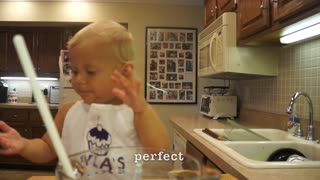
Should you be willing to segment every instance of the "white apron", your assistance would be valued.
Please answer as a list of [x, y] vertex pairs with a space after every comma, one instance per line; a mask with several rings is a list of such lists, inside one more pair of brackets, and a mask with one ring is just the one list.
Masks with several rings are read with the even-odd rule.
[[[124, 104], [120, 105], [90, 104], [92, 105], [83, 103], [83, 101], [77, 101], [69, 110], [66, 116], [62, 130], [62, 141], [68, 155], [70, 155], [89, 150], [90, 152], [77, 158], [88, 166], [96, 168], [94, 169], [101, 175], [95, 175], [92, 179], [135, 179], [131, 173], [132, 169], [133, 157], [130, 153], [133, 153], [134, 150], [125, 151], [119, 150], [109, 150], [110, 147], [126, 147], [141, 146], [133, 123], [134, 114], [131, 108]], [[90, 176], [85, 179], [91, 179]], [[96, 172], [89, 172], [91, 174]]]

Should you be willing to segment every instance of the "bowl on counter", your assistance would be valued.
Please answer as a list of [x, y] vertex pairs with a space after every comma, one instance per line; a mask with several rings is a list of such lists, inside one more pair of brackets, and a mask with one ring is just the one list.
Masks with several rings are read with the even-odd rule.
[[[175, 179], [179, 180], [210, 179], [212, 180], [220, 178], [219, 172], [211, 173], [207, 170], [203, 171], [202, 167], [199, 161], [192, 157], [186, 154], [182, 154], [181, 152], [174, 152], [151, 148], [133, 147], [113, 147], [108, 149], [103, 148], [96, 151], [86, 151], [74, 154], [69, 156], [72, 165], [76, 176], [76, 180], [83, 180], [92, 179], [96, 180], [103, 179], [127, 180], [154, 179]], [[57, 165], [55, 172], [56, 178], [59, 180], [65, 180], [70, 179], [65, 174], [60, 164]]]

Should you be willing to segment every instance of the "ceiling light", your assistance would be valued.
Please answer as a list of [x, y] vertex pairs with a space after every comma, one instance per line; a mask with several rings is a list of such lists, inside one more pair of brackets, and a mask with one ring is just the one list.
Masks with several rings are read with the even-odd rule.
[[317, 14], [312, 16], [294, 24], [289, 26], [284, 29], [283, 34], [280, 39], [280, 42], [283, 44], [288, 44], [313, 37], [320, 35], [320, 13]]

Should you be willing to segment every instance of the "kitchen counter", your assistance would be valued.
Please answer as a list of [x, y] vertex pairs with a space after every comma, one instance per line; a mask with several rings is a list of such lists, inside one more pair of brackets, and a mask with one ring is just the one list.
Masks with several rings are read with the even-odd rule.
[[[35, 103], [0, 103], [0, 108], [12, 108], [21, 109], [19, 108], [24, 109], [38, 109], [37, 104]], [[59, 105], [60, 104], [49, 104], [49, 108], [52, 109], [58, 109]]]
[[[57, 179], [53, 176], [33, 176], [28, 179], [26, 180], [55, 180]], [[220, 178], [220, 180], [234, 180], [234, 178], [227, 174], [223, 174]], [[145, 180], [170, 180], [168, 179], [162, 179], [156, 178], [158, 179], [142, 179]]]
[[[192, 130], [198, 128], [223, 128], [227, 126], [224, 120], [213, 120], [203, 116], [199, 115], [193, 116], [179, 116], [171, 117], [170, 121], [174, 129], [175, 129], [190, 142], [195, 146], [209, 159], [217, 165], [226, 173], [228, 173], [240, 179], [273, 179], [271, 180], [282, 179], [320, 179], [320, 168], [310, 168], [306, 169], [302, 168], [296, 169], [288, 169], [284, 168], [278, 169], [261, 169], [251, 168], [244, 166], [231, 157], [226, 154], [218, 148], [201, 137]], [[245, 126], [252, 127], [257, 127], [256, 124], [251, 126], [249, 122], [246, 122]]]

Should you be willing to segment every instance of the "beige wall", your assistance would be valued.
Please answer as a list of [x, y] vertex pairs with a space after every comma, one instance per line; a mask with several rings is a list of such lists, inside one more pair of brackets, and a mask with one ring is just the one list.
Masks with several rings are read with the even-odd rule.
[[[286, 108], [288, 107], [290, 100], [294, 93], [298, 91], [305, 92], [310, 96], [313, 104], [313, 113], [314, 120], [320, 121], [320, 37], [314, 39], [291, 45], [281, 48], [281, 57], [279, 65], [279, 75], [274, 78], [270, 78], [251, 80], [247, 80], [235, 82], [237, 91], [242, 107], [255, 110], [274, 113], [284, 115], [286, 114]], [[300, 118], [309, 119], [309, 107], [305, 98], [301, 96], [296, 101], [297, 109], [297, 114]]]
[[[137, 74], [142, 80], [144, 83], [145, 51], [144, 47], [145, 43], [145, 27], [150, 26], [188, 27], [193, 27], [198, 28], [199, 31], [202, 30], [203, 24], [203, 6], [189, 6], [167, 5], [149, 5], [135, 4], [113, 3], [83, 3], [61, 2], [57, 3], [45, 2], [32, 3], [18, 2], [0, 2], [0, 21], [26, 21], [35, 22], [39, 21], [48, 22], [89, 22], [98, 20], [108, 18], [121, 22], [127, 22], [130, 30], [135, 38], [135, 45], [136, 60], [135, 65]], [[169, 128], [168, 118], [173, 115], [198, 113], [198, 105], [152, 105], [159, 114], [161, 118]], [[204, 80], [199, 81], [198, 89], [202, 89]], [[203, 92], [201, 90], [197, 92], [199, 95]], [[206, 81], [206, 83], [210, 83], [212, 85], [211, 81]]]

